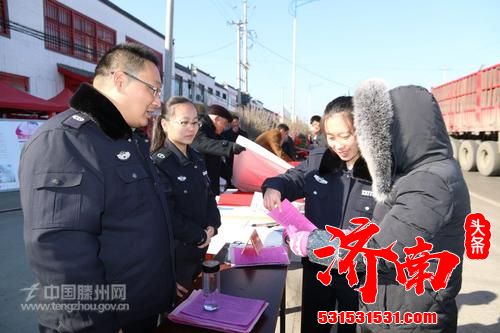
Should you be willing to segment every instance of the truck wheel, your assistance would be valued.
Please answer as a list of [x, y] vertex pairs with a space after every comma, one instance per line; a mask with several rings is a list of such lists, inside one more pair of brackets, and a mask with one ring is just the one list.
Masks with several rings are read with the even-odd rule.
[[476, 164], [476, 156], [478, 148], [478, 144], [472, 140], [464, 140], [461, 144], [459, 149], [458, 156], [459, 163], [462, 170], [467, 171], [477, 171]]
[[461, 143], [461, 140], [450, 137], [450, 140], [452, 148], [453, 154], [453, 158], [458, 159], [458, 151], [460, 147]]
[[485, 176], [491, 176], [500, 174], [500, 155], [498, 152], [498, 143], [490, 141], [485, 141], [480, 144], [477, 152], [476, 159], [478, 171]]

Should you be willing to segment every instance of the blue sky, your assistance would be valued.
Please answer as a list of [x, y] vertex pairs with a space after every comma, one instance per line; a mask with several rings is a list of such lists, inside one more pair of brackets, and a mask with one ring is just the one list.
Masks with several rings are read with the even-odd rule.
[[[353, 94], [357, 85], [366, 78], [383, 78], [391, 87], [407, 84], [416, 84], [429, 88], [500, 62], [500, 0], [422, 0], [418, 1], [398, 0], [358, 1], [316, 0], [299, 7], [297, 14], [297, 72], [296, 111], [299, 117], [306, 119], [312, 114], [321, 114], [326, 104], [338, 95]], [[218, 82], [227, 82], [236, 87], [236, 29], [227, 22], [240, 20], [241, 14], [241, 0], [174, 0], [174, 32], [176, 61], [187, 66], [191, 63], [214, 76]], [[252, 32], [250, 55], [249, 89], [252, 96], [263, 101], [265, 106], [278, 112], [283, 104], [289, 108], [291, 101], [292, 18], [289, 12], [290, 0], [248, 0], [248, 27]], [[164, 34], [165, 0], [132, 1], [128, 0], [111, 0], [117, 5]]]

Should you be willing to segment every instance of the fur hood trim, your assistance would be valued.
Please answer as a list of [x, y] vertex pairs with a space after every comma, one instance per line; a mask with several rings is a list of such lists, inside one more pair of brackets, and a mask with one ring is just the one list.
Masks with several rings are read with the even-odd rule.
[[387, 197], [391, 190], [392, 184], [392, 177], [393, 163], [392, 158], [391, 129], [393, 121], [393, 112], [391, 100], [388, 90], [384, 82], [380, 80], [368, 80], [361, 84], [356, 91], [353, 99], [354, 109], [354, 121], [359, 147], [362, 155], [365, 160], [372, 177], [374, 197], [378, 201], [384, 201]]

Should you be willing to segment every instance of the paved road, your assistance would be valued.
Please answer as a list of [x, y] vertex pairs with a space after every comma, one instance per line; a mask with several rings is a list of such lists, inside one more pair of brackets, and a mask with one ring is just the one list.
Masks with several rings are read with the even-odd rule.
[[20, 210], [4, 213], [0, 213], [0, 322], [0, 332], [5, 333], [29, 333], [37, 331], [36, 320], [36, 313], [32, 312], [22, 312], [20, 306], [25, 300], [26, 294], [19, 289], [30, 287], [34, 282], [34, 278], [28, 266], [26, 258], [23, 240], [22, 223], [22, 214]]
[[470, 190], [473, 213], [482, 213], [490, 222], [492, 226], [491, 232], [492, 234], [490, 254], [486, 260], [479, 261], [469, 260], [464, 260], [463, 282], [462, 289], [458, 299], [460, 307], [459, 314], [459, 333], [475, 332], [486, 333], [500, 333], [500, 246], [500, 192], [500, 177], [483, 177], [476, 173], [465, 173], [465, 177]]
[[[458, 298], [459, 308], [459, 333], [500, 333], [500, 246], [500, 182], [500, 177], [485, 178], [475, 173], [466, 173], [465, 175], [471, 194], [473, 212], [482, 212], [492, 225], [492, 246], [489, 258], [483, 261], [477, 261], [465, 260], [464, 267], [462, 291]], [[36, 332], [36, 315], [31, 312], [22, 312], [19, 305], [25, 302], [26, 293], [19, 289], [30, 287], [35, 282], [26, 260], [22, 236], [22, 213], [18, 211], [0, 212], [0, 333], [27, 333]], [[299, 332], [300, 312], [300, 267], [296, 267], [289, 272], [287, 282], [287, 331], [292, 333]], [[19, 207], [17, 198], [15, 194], [0, 193], [0, 211], [11, 208]]]

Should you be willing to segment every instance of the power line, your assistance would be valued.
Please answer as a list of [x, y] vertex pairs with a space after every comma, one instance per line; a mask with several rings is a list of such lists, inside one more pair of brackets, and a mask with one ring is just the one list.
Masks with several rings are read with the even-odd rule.
[[[226, 21], [231, 21], [231, 19], [229, 18], [228, 17], [226, 10], [225, 10], [223, 5], [221, 4], [216, 0], [211, 0], [214, 5], [214, 6], [217, 10], [221, 16]], [[233, 16], [231, 15], [229, 15], [229, 17]]]
[[[224, 3], [228, 8], [232, 10], [237, 17], [241, 14], [238, 12], [237, 5], [233, 5], [229, 4], [227, 0]], [[231, 0], [230, 1], [231, 3]]]
[[[306, 72], [323, 80], [331, 83], [337, 85], [349, 88], [353, 88], [352, 87], [348, 85], [341, 82], [330, 79], [326, 77], [321, 74], [319, 74], [308, 69], [308, 68], [301, 65], [295, 65], [299, 68]], [[258, 45], [274, 55], [287, 62], [291, 64], [292, 62], [291, 60], [283, 56], [254, 39], [254, 43]]]
[[193, 58], [202, 56], [217, 52], [221, 50], [229, 47], [235, 44], [237, 42], [233, 41], [219, 47], [215, 49], [211, 50], [201, 53], [193, 55], [185, 56], [177, 56], [176, 58], [178, 59]]
[[29, 27], [10, 20], [6, 22], [8, 26], [12, 31], [14, 31], [30, 36], [59, 48], [68, 48], [73, 50], [81, 55], [88, 55], [92, 57], [96, 56], [97, 49], [87, 47], [84, 45], [75, 43], [70, 40], [66, 40], [62, 39], [58, 36], [49, 34]]
[[281, 55], [269, 48], [264, 45], [258, 41], [257, 40], [253, 40], [253, 42], [260, 46], [269, 52], [280, 58], [285, 61], [289, 63], [291, 63], [291, 60]]

